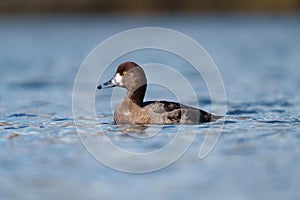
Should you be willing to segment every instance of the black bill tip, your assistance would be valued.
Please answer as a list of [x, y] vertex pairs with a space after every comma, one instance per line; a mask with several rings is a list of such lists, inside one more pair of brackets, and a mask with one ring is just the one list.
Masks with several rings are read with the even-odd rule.
[[101, 88], [102, 90], [102, 85], [100, 85], [96, 88], [100, 90]]

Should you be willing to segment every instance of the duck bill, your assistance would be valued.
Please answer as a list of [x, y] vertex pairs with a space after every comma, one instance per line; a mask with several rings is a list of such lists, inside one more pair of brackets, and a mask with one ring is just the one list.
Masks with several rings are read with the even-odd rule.
[[101, 84], [96, 88], [101, 89], [109, 88], [117, 86], [117, 84], [115, 80], [114, 79], [116, 78], [114, 78], [110, 80], [102, 84]]

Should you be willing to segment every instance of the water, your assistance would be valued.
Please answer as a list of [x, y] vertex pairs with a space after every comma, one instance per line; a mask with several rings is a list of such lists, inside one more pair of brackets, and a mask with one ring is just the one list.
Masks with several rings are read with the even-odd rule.
[[[300, 98], [299, 94], [300, 76], [299, 64], [300, 60], [300, 23], [299, 16], [231, 16], [214, 15], [192, 16], [136, 17], [89, 16], [56, 16], [0, 17], [0, 24], [0, 146], [0, 193], [1, 199], [39, 199], [43, 198], [76, 199], [130, 199], [134, 198], [151, 199], [200, 199], [299, 199], [300, 195], [298, 188], [300, 177], [299, 167], [300, 161]], [[207, 158], [198, 160], [198, 154], [204, 135], [199, 133], [189, 150], [174, 164], [157, 172], [139, 175], [121, 173], [104, 166], [94, 159], [84, 148], [77, 135], [72, 113], [72, 89], [77, 70], [85, 57], [94, 46], [113, 34], [132, 28], [143, 26], [160, 26], [180, 31], [192, 37], [204, 46], [218, 66], [223, 78], [227, 95], [228, 118], [218, 144]], [[112, 124], [112, 110], [98, 102], [97, 113], [102, 124], [102, 130], [119, 145], [134, 151], [147, 152], [161, 147], [174, 137], [178, 126], [166, 126], [152, 141], [124, 134], [121, 128]], [[147, 98], [160, 98], [169, 99], [174, 97], [158, 87], [153, 86], [149, 91]], [[200, 83], [199, 96], [201, 107], [209, 111], [210, 106], [209, 95]], [[149, 53], [137, 57], [135, 61], [139, 63], [162, 61], [164, 57]], [[105, 102], [109, 102], [110, 90], [96, 95], [97, 102], [104, 96]], [[174, 65], [185, 65], [185, 62], [167, 60], [165, 64]], [[150, 135], [160, 127], [150, 126], [145, 133]], [[92, 132], [90, 137], [101, 138], [104, 134]], [[112, 75], [114, 67], [104, 75], [104, 79]], [[117, 90], [119, 96], [124, 95], [124, 90]], [[200, 129], [206, 130], [208, 125], [200, 125]], [[129, 159], [121, 162], [125, 165], [131, 163]], [[112, 155], [116, 160], [121, 159], [118, 155]], [[190, 76], [192, 81], [197, 81], [194, 77]], [[107, 156], [113, 153], [107, 150]], [[89, 122], [89, 115], [85, 120]]]

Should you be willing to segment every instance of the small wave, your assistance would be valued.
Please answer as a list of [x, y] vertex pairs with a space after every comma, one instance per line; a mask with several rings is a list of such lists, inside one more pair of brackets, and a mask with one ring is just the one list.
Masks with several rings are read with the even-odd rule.
[[289, 123], [292, 121], [278, 120], [258, 120], [259, 123], [276, 124], [282, 124]]
[[226, 113], [229, 115], [235, 115], [250, 114], [255, 114], [261, 111], [259, 110], [244, 110], [236, 109], [238, 110], [233, 110]]
[[284, 113], [286, 111], [284, 110], [278, 109], [275, 109], [271, 110], [271, 112], [278, 113]]
[[36, 114], [32, 114], [20, 113], [14, 113], [16, 114], [12, 114], [6, 117], [9, 117], [7, 118], [21, 117], [37, 117], [37, 115]]
[[232, 124], [237, 123], [237, 121], [227, 120], [226, 121], [225, 119], [224, 124]]
[[73, 119], [71, 118], [56, 118], [52, 119], [52, 121], [73, 121]]
[[19, 129], [27, 128], [29, 126], [25, 125], [18, 125], [14, 126], [11, 126], [3, 128], [6, 130]]
[[284, 100], [275, 100], [277, 101], [273, 101], [267, 102], [269, 101], [261, 102], [258, 104], [264, 106], [268, 107], [279, 106], [285, 107], [289, 107], [293, 105], [289, 102]]

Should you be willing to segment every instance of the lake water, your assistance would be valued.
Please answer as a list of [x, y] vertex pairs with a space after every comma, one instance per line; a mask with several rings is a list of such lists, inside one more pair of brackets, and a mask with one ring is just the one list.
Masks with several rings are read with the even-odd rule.
[[[300, 16], [271, 15], [267, 16], [259, 15], [252, 16], [242, 15], [160, 16], [153, 17], [131, 16], [69, 16], [56, 15], [44, 16], [0, 17], [0, 159], [0, 199], [126, 199], [255, 199], [299, 199], [300, 170], [300, 69]], [[156, 26], [174, 29], [192, 37], [206, 49], [214, 60], [220, 71], [226, 88], [228, 117], [217, 145], [205, 159], [198, 159], [199, 149], [205, 135], [198, 133], [190, 148], [180, 159], [170, 166], [155, 172], [137, 175], [119, 172], [105, 166], [92, 157], [86, 150], [79, 138], [74, 124], [72, 110], [72, 90], [77, 71], [86, 56], [96, 45], [112, 35], [129, 29], [144, 26]], [[111, 108], [103, 105], [110, 100], [111, 91], [96, 92], [97, 113], [102, 131], [122, 147], [143, 152], [152, 151], [163, 146], [176, 134], [177, 126], [167, 126], [151, 140], [132, 137], [113, 123]], [[133, 58], [138, 63], [161, 62], [165, 59], [165, 64], [177, 66], [184, 63], [153, 52], [145, 52]], [[175, 96], [159, 87], [153, 86], [148, 89], [147, 99], [171, 99]], [[199, 83], [199, 103], [201, 108], [210, 110], [210, 97], [203, 84]], [[131, 159], [123, 160], [108, 149], [106, 154], [126, 165], [131, 163]], [[99, 138], [104, 137], [104, 133], [91, 133], [91, 137]], [[106, 73], [105, 78], [112, 76], [116, 66]], [[120, 96], [124, 95], [122, 88], [114, 91]], [[150, 127], [147, 128], [148, 135], [158, 127]], [[199, 129], [206, 130], [208, 126], [200, 124]], [[200, 81], [191, 75], [190, 82]], [[85, 120], [89, 121], [88, 115]]]

